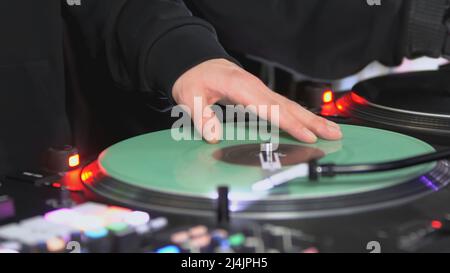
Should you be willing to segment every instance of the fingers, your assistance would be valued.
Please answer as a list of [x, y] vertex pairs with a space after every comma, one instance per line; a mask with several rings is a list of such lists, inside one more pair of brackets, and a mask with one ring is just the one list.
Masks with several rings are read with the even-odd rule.
[[203, 138], [209, 143], [214, 144], [219, 143], [222, 137], [222, 127], [221, 123], [209, 105], [207, 105], [204, 109], [204, 111], [202, 119], [202, 129], [200, 130], [198, 125], [196, 129], [203, 133], [202, 134]]
[[196, 129], [204, 139], [206, 142], [214, 144], [219, 142], [222, 136], [222, 128], [221, 123], [215, 114], [211, 106], [217, 99], [209, 96], [205, 92], [201, 92], [190, 90], [185, 90], [186, 95], [179, 99], [178, 104], [183, 105], [185, 109], [190, 115]]
[[316, 126], [314, 123], [311, 129], [315, 134], [321, 138], [329, 140], [338, 140], [342, 138], [343, 136], [342, 132], [339, 126], [335, 123], [325, 119], [321, 118], [318, 119], [320, 119], [317, 124]]
[[[329, 140], [336, 140], [342, 138], [342, 132], [337, 124], [317, 116], [302, 107], [298, 104], [270, 90], [257, 78], [236, 65], [225, 60], [218, 59], [205, 62], [189, 70], [178, 79], [174, 85], [172, 93], [175, 100], [179, 104], [183, 104], [188, 108], [196, 128], [201, 133], [205, 140], [211, 143], [216, 143], [222, 138], [222, 126], [210, 106], [219, 101], [252, 107], [260, 118], [266, 119], [291, 135], [298, 140], [309, 143], [317, 142], [318, 137]], [[261, 106], [265, 106], [265, 111], [261, 111]], [[278, 107], [276, 111], [272, 111], [273, 107]], [[197, 102], [200, 106], [196, 105], [195, 98], [197, 98]]]
[[284, 111], [281, 111], [280, 124], [280, 128], [288, 133], [295, 138], [301, 141], [308, 143], [314, 143], [317, 141], [317, 137], [312, 131], [308, 129], [308, 127], [301, 123], [290, 113], [284, 113]]
[[271, 111], [268, 112], [269, 116], [262, 116], [260, 112], [255, 113], [262, 118], [266, 118], [274, 124], [278, 126], [298, 140], [309, 143], [313, 143], [317, 141], [318, 137], [329, 140], [337, 140], [342, 138], [342, 132], [337, 124], [315, 115], [294, 102], [272, 91], [268, 88], [260, 81], [251, 75], [241, 75], [238, 81], [228, 87], [233, 90], [229, 94], [228, 99], [236, 103], [247, 105], [257, 105], [279, 106], [279, 117], [273, 117]]
[[296, 116], [297, 120], [304, 124], [307, 129], [315, 135], [320, 138], [328, 140], [337, 140], [342, 138], [342, 132], [339, 125], [331, 121], [327, 120], [312, 113], [294, 102], [290, 101], [286, 104], [289, 104], [289, 108], [291, 113]]

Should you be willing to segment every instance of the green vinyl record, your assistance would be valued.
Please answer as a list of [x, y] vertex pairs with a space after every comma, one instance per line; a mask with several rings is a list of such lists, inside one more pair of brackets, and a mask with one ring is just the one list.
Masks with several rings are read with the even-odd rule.
[[[110, 177], [135, 188], [176, 196], [210, 198], [216, 198], [216, 191], [219, 186], [229, 186], [231, 200], [294, 200], [314, 198], [326, 198], [332, 196], [342, 196], [368, 192], [394, 186], [418, 177], [432, 170], [437, 163], [425, 164], [400, 170], [368, 174], [346, 175], [329, 178], [322, 178], [317, 182], [312, 182], [305, 178], [300, 178], [266, 192], [253, 192], [252, 185], [269, 174], [256, 164], [233, 162], [234, 158], [238, 161], [241, 154], [243, 158], [250, 158], [259, 154], [246, 148], [256, 147], [263, 142], [260, 138], [250, 138], [257, 133], [258, 127], [251, 125], [229, 123], [224, 125], [224, 133], [232, 131], [235, 136], [243, 131], [248, 138], [241, 140], [224, 140], [218, 144], [208, 144], [201, 140], [175, 140], [173, 136], [181, 133], [186, 139], [196, 135], [189, 130], [173, 129], [142, 135], [118, 143], [105, 150], [99, 157], [99, 167]], [[313, 154], [320, 157], [319, 163], [352, 164], [386, 162], [431, 152], [435, 149], [428, 144], [412, 137], [384, 130], [357, 126], [341, 125], [344, 137], [338, 141], [319, 140], [316, 144], [305, 144], [295, 140], [284, 133], [271, 135], [282, 147], [294, 148], [298, 154]], [[232, 160], [221, 160], [220, 155], [231, 149], [234, 153]], [[292, 155], [286, 154], [287, 160]]]

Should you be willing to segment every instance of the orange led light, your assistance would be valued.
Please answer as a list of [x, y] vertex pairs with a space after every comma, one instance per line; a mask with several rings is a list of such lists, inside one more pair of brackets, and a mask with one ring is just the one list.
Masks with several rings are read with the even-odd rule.
[[324, 104], [325, 102], [325, 104], [333, 102], [334, 98], [334, 95], [332, 91], [331, 90], [327, 90], [323, 93], [322, 100]]
[[79, 154], [75, 154], [75, 155], [70, 156], [68, 160], [69, 166], [70, 167], [72, 168], [75, 167], [79, 166], [80, 162], [80, 159]]
[[81, 181], [85, 183], [89, 183], [94, 182], [94, 179], [98, 179], [102, 177], [102, 175], [98, 165], [98, 162], [96, 161], [83, 168], [79, 174], [79, 179], [81, 179]]
[[59, 238], [51, 238], [53, 239], [49, 239], [46, 244], [49, 252], [60, 252], [65, 250], [65, 248], [66, 244], [64, 240]]
[[93, 172], [91, 171], [85, 171], [83, 172], [82, 172], [81, 176], [81, 180], [84, 182], [86, 182], [93, 177]]

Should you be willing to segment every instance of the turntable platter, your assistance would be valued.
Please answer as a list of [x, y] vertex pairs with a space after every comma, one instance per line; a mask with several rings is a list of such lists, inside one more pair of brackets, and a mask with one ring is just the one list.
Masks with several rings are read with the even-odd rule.
[[[265, 213], [270, 213], [271, 217], [280, 217], [315, 216], [325, 214], [367, 209], [394, 203], [437, 190], [444, 184], [436, 177], [443, 177], [442, 181], [447, 181], [448, 166], [434, 163], [395, 171], [380, 173], [324, 178], [315, 183], [304, 179], [298, 179], [269, 192], [255, 193], [251, 188], [254, 182], [259, 181], [267, 175], [259, 166], [252, 166], [227, 162], [213, 157], [218, 151], [232, 147], [248, 147], [261, 141], [224, 141], [216, 145], [209, 145], [200, 140], [196, 141], [174, 141], [169, 130], [139, 136], [116, 144], [104, 151], [95, 164], [87, 167], [88, 172], [94, 165], [102, 174], [96, 174], [94, 179], [85, 184], [93, 191], [103, 196], [125, 204], [171, 212], [210, 215], [214, 210], [217, 187], [225, 185], [230, 188], [230, 197], [234, 211], [244, 217], [254, 218], [265, 217]], [[411, 137], [383, 130], [356, 126], [342, 125], [344, 139], [340, 141], [321, 141], [312, 145], [300, 143], [282, 133], [280, 137], [280, 145], [291, 145], [321, 151], [325, 156], [320, 159], [321, 163], [332, 163], [344, 164], [388, 161], [430, 152], [434, 150], [430, 145]], [[256, 128], [237, 125], [239, 129], [250, 131]], [[230, 129], [228, 124], [224, 130]]]
[[[231, 198], [246, 199], [260, 198], [251, 188], [253, 183], [262, 179], [266, 175], [259, 166], [252, 166], [232, 164], [214, 158], [214, 154], [222, 149], [246, 144], [252, 141], [224, 141], [216, 145], [207, 145], [202, 141], [173, 141], [169, 130], [144, 135], [124, 141], [109, 148], [100, 156], [99, 164], [111, 177], [135, 186], [156, 191], [171, 193], [179, 195], [210, 197], [214, 195], [218, 186], [229, 185], [231, 192]], [[374, 162], [392, 160], [433, 151], [431, 146], [413, 138], [382, 130], [343, 125], [344, 140], [335, 142], [321, 141], [314, 145], [301, 144], [285, 135], [281, 136], [280, 143], [313, 148], [323, 151], [327, 156], [322, 159], [323, 163], [332, 162], [343, 164]], [[385, 173], [323, 179], [317, 184], [308, 183], [306, 179], [291, 183], [286, 187], [277, 189], [265, 198], [273, 198], [294, 199], [310, 197], [325, 197], [331, 195], [344, 195], [359, 192], [372, 190], [394, 185], [403, 181], [407, 178], [417, 177], [431, 169], [434, 165], [426, 165], [408, 169]]]
[[393, 111], [419, 115], [450, 118], [450, 73], [447, 69], [437, 71], [425, 71], [421, 72], [397, 74], [378, 77], [363, 81], [354, 86], [353, 90], [360, 96], [367, 100], [371, 104], [380, 108], [390, 109]]
[[447, 146], [450, 135], [450, 79], [448, 70], [419, 72], [384, 76], [363, 81], [354, 86], [353, 91], [342, 96], [336, 103], [337, 108], [342, 116], [349, 118], [353, 124], [364, 124], [368, 126], [396, 131], [415, 136], [432, 143]]

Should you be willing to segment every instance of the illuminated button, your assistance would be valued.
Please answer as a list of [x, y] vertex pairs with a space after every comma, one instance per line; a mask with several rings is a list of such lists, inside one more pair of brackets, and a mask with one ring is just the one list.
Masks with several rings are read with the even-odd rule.
[[228, 240], [230, 246], [236, 247], [240, 246], [244, 244], [246, 239], [244, 234], [240, 233], [232, 235], [228, 238]]
[[188, 232], [182, 231], [183, 232], [178, 232], [173, 234], [171, 237], [171, 241], [176, 244], [182, 244], [189, 240], [190, 236], [189, 236]]
[[150, 221], [150, 217], [148, 213], [139, 211], [135, 211], [126, 215], [123, 220], [124, 220], [124, 222], [132, 226], [138, 226], [145, 225]]
[[100, 228], [98, 229], [85, 231], [84, 234], [89, 238], [93, 239], [97, 239], [105, 237], [108, 235], [108, 230], [104, 228]]
[[128, 229], [128, 225], [126, 223], [120, 222], [114, 222], [116, 223], [112, 223], [107, 226], [107, 229], [114, 232], [120, 232], [124, 231]]
[[33, 233], [37, 233], [43, 235], [47, 235], [50, 237], [69, 238], [71, 233], [72, 233], [73, 229], [66, 225], [51, 222], [43, 217], [39, 216], [33, 218], [27, 219], [21, 222], [21, 225]]
[[0, 244], [0, 253], [20, 253], [21, 249], [22, 251], [22, 246], [19, 242], [15, 242], [16, 241], [12, 242], [4, 242]]
[[55, 224], [45, 220], [45, 218], [41, 216], [37, 216], [35, 217], [29, 218], [21, 221], [20, 224], [21, 225], [30, 228], [39, 228], [43, 225], [55, 225]]
[[106, 222], [107, 223], [122, 222], [125, 216], [132, 212], [130, 209], [122, 208], [123, 207], [110, 206], [112, 207], [108, 207], [108, 209], [102, 213], [102, 217]]
[[62, 252], [65, 250], [66, 244], [65, 240], [64, 240], [60, 238], [52, 238], [47, 241], [46, 245], [49, 252]]
[[97, 230], [103, 228], [105, 224], [102, 218], [96, 216], [86, 215], [81, 215], [81, 216], [77, 218], [77, 220], [72, 223], [72, 226], [77, 229], [84, 231]]
[[77, 206], [73, 208], [73, 210], [81, 214], [95, 215], [99, 215], [106, 212], [108, 209], [109, 208], [105, 205], [92, 202], [88, 202]]
[[20, 238], [24, 231], [24, 229], [20, 226], [17, 224], [10, 224], [0, 228], [0, 239], [7, 240], [15, 240]]
[[324, 104], [330, 103], [332, 102], [334, 98], [333, 93], [331, 90], [326, 90], [323, 94], [322, 99]]
[[132, 210], [127, 208], [115, 206], [109, 206], [108, 208], [108, 212], [109, 211], [117, 213], [127, 213], [132, 211]]
[[214, 230], [212, 234], [214, 235], [212, 236], [216, 236], [222, 238], [227, 238], [229, 234], [228, 231], [221, 229], [216, 229], [218, 230]]
[[194, 227], [193, 227], [189, 230], [189, 234], [193, 237], [198, 237], [204, 235], [208, 232], [208, 228], [205, 226], [196, 226]]
[[168, 245], [170, 246], [167, 246], [160, 248], [155, 251], [157, 253], [179, 253], [181, 252], [180, 248], [177, 248], [179, 247], [172, 245]]
[[149, 224], [150, 227], [153, 232], [161, 230], [167, 226], [168, 225], [168, 221], [167, 218], [162, 217], [158, 217], [160, 218], [153, 219]]
[[216, 246], [222, 249], [221, 251], [226, 252], [228, 252], [228, 249], [230, 249], [230, 247], [229, 243], [227, 239], [229, 234], [228, 233], [226, 230], [218, 229], [219, 230], [214, 230], [212, 233], [212, 239], [215, 244], [214, 246]]
[[19, 251], [12, 249], [2, 248], [0, 245], [0, 254], [15, 254], [19, 253]]
[[143, 236], [146, 234], [151, 232], [152, 230], [150, 226], [148, 225], [143, 225], [135, 227], [136, 232], [140, 235]]
[[70, 156], [68, 160], [69, 167], [73, 168], [79, 166], [80, 162], [80, 159], [79, 154], [75, 154], [75, 155]]
[[53, 223], [62, 224], [70, 224], [73, 220], [73, 219], [78, 217], [79, 215], [78, 213], [70, 209], [59, 209], [45, 214], [44, 218], [48, 221]]
[[[89, 219], [78, 213], [72, 210], [68, 209], [62, 209], [47, 213], [43, 218], [50, 223], [57, 224], [54, 228], [54, 234], [67, 240], [67, 241], [71, 240], [80, 241], [80, 231], [94, 228], [89, 224]], [[98, 223], [93, 227], [101, 227], [101, 222], [97, 218], [94, 222]]]
[[202, 236], [192, 239], [189, 244], [190, 244], [191, 247], [202, 250], [202, 252], [204, 252], [208, 250], [204, 250], [209, 246], [210, 246], [212, 239], [211, 241], [211, 236], [207, 235], [202, 235]]

